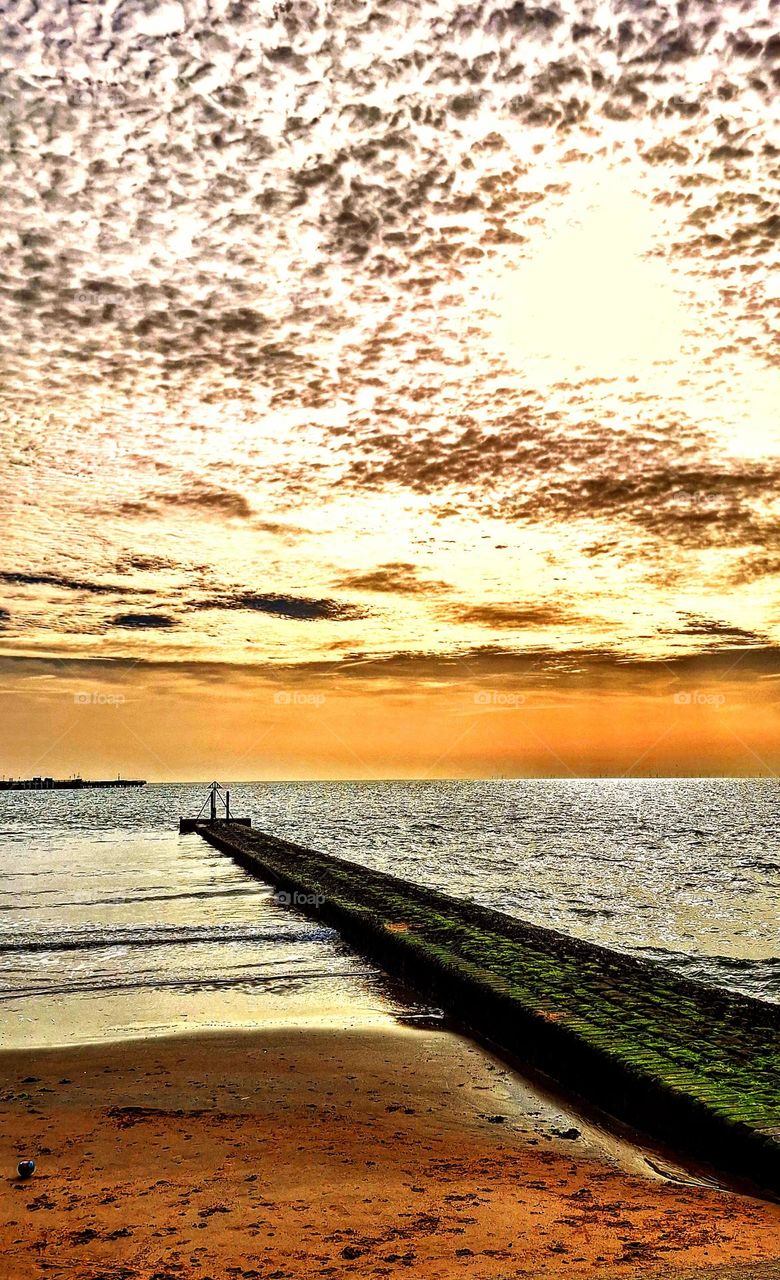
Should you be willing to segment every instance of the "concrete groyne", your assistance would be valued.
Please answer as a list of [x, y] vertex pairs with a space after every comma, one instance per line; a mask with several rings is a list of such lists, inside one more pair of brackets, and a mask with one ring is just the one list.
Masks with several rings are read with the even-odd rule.
[[382, 873], [242, 827], [217, 821], [195, 824], [196, 832], [261, 878], [299, 896], [298, 908], [335, 926], [353, 944], [417, 990], [439, 1002], [456, 1020], [507, 1054], [543, 1072], [612, 1115], [717, 1167], [776, 1194], [780, 1193], [780, 1007], [685, 980], [660, 966], [564, 935]]

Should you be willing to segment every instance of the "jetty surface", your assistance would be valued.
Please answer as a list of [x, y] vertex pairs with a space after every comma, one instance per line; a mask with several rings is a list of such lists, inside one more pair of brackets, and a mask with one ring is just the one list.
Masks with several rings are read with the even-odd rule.
[[237, 825], [216, 821], [194, 825], [197, 833], [255, 874], [289, 893], [292, 905], [337, 927], [342, 935], [392, 973], [441, 1004], [459, 1022], [498, 1049], [539, 1070], [616, 1117], [773, 1193], [780, 1193], [780, 1007], [687, 980], [661, 966], [522, 921], [381, 872]]

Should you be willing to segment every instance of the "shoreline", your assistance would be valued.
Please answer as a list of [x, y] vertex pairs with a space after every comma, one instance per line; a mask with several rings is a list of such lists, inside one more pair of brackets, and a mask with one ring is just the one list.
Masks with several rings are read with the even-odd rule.
[[[266, 1015], [254, 1025], [182, 1026], [155, 1030], [140, 1026], [127, 1034], [25, 1046], [16, 1044], [0, 1047], [0, 1100], [3, 1081], [18, 1061], [18, 1071], [26, 1070], [34, 1058], [69, 1057], [76, 1066], [81, 1059], [105, 1049], [109, 1054], [141, 1050], [142, 1057], [157, 1046], [164, 1052], [180, 1047], [205, 1051], [210, 1043], [217, 1047], [280, 1037], [318, 1037], [338, 1039], [351, 1036], [418, 1036], [428, 1034], [455, 1039], [491, 1064], [487, 1069], [514, 1082], [517, 1106], [522, 1110], [529, 1097], [558, 1117], [558, 1122], [566, 1127], [577, 1126], [586, 1146], [578, 1145], [578, 1156], [585, 1148], [605, 1154], [628, 1172], [675, 1185], [697, 1186], [769, 1203], [780, 1203], [760, 1187], [725, 1176], [723, 1172], [649, 1136], [560, 1085], [535, 1068], [507, 1054], [484, 1037], [462, 1027], [446, 1015], [395, 1011], [390, 1009], [360, 1010], [355, 1014], [332, 1009], [325, 1014], [294, 1012], [287, 1018]], [[394, 982], [400, 998], [403, 984]]]
[[[202, 1280], [227, 1274], [300, 1280], [315, 1275], [448, 1277], [454, 1273], [494, 1280], [508, 1276], [632, 1275], [751, 1265], [780, 1270], [780, 1206], [716, 1188], [670, 1182], [641, 1167], [636, 1150], [568, 1112], [478, 1045], [448, 1030], [415, 1029], [400, 1025], [340, 1030], [286, 1027], [191, 1033], [73, 1047], [0, 1051], [4, 1214], [0, 1222], [3, 1277], [57, 1276], [143, 1280], [162, 1274]], [[39, 1167], [29, 1183], [11, 1179], [17, 1160], [33, 1154]]]
[[264, 882], [276, 885], [300, 912], [335, 926], [346, 941], [427, 999], [435, 999], [459, 1025], [497, 1047], [508, 1059], [520, 1060], [656, 1141], [682, 1145], [687, 1155], [775, 1195], [780, 1189], [780, 1097], [773, 1049], [780, 1043], [780, 1007], [691, 981], [649, 962], [362, 865], [226, 821], [196, 822], [194, 832]]

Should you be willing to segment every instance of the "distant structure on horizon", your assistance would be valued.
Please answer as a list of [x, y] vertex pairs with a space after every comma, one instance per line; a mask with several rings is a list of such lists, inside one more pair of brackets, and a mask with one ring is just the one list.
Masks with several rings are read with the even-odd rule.
[[43, 791], [69, 789], [98, 788], [135, 787], [146, 785], [146, 780], [125, 779], [119, 778], [108, 780], [86, 780], [76, 777], [65, 780], [37, 776], [30, 779], [0, 779], [0, 791], [11, 791], [24, 790]]

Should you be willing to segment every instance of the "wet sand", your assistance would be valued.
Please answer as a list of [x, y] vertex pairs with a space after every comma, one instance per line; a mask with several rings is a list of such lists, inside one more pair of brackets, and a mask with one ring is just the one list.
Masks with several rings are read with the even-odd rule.
[[[503, 1279], [511, 1277], [642, 1276], [780, 1277], [780, 1206], [712, 1188], [671, 1183], [653, 1173], [641, 1150], [610, 1138], [539, 1093], [471, 1042], [448, 1032], [385, 1027], [344, 1031], [287, 1029], [177, 1037], [0, 1055], [1, 1160], [0, 1277], [68, 1276], [76, 1280], [217, 1280], [226, 1277], [277, 1280], [335, 1276]], [[17, 1160], [30, 1154], [39, 1161], [34, 1179], [22, 1184], [13, 1178]]]

